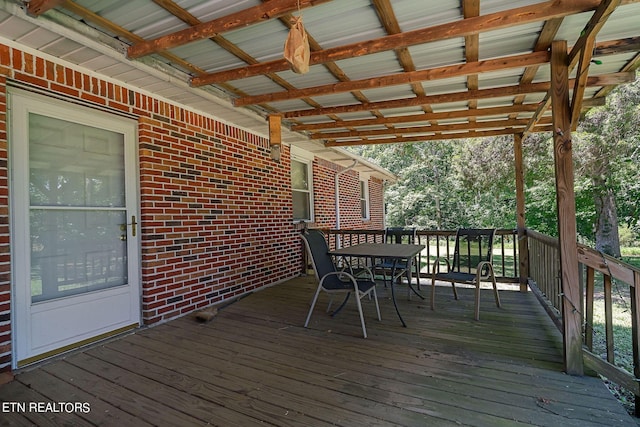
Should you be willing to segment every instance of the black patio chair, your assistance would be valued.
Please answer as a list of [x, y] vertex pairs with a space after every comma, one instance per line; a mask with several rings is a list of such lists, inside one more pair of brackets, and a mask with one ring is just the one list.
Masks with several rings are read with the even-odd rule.
[[[492, 261], [492, 251], [495, 229], [457, 229], [453, 258], [450, 262], [447, 258], [439, 257], [434, 262], [431, 277], [432, 281], [431, 304], [431, 309], [435, 311], [435, 280], [447, 281], [451, 283], [455, 300], [459, 299], [454, 283], [470, 284], [475, 286], [475, 319], [479, 321], [480, 297], [480, 282], [485, 281], [492, 281], [496, 306], [501, 307]], [[440, 269], [442, 260], [446, 263], [446, 272]]]
[[331, 315], [338, 313], [346, 303], [351, 293], [356, 295], [356, 302], [360, 318], [364, 339], [367, 335], [361, 302], [362, 297], [372, 295], [375, 303], [378, 319], [381, 320], [374, 278], [369, 270], [369, 279], [356, 277], [345, 271], [340, 271], [336, 266], [333, 259], [329, 253], [329, 249], [324, 234], [318, 230], [310, 229], [300, 235], [303, 240], [312, 263], [316, 277], [319, 282], [318, 287], [314, 295], [304, 326], [307, 327], [319, 295], [323, 290], [332, 296], [326, 312], [330, 310], [334, 295], [339, 294], [345, 295], [343, 302]]
[[[397, 280], [405, 274], [410, 284], [411, 277], [410, 266], [408, 260], [381, 259], [374, 266], [374, 274], [381, 273], [385, 287], [387, 283], [387, 276], [389, 276], [389, 280]], [[384, 241], [389, 244], [415, 244], [417, 240], [417, 233], [415, 228], [390, 227], [385, 229]], [[419, 275], [420, 263], [420, 255], [418, 255], [411, 263], [415, 269], [415, 275], [417, 279], [417, 288], [420, 289]]]

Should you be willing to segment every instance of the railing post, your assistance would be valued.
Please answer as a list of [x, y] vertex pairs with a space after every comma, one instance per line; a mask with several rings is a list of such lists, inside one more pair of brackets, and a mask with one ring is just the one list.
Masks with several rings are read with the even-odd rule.
[[520, 289], [521, 292], [526, 292], [528, 288], [529, 265], [525, 218], [524, 174], [523, 161], [522, 135], [516, 134], [514, 138], [515, 173], [517, 222], [517, 241], [520, 275], [519, 273]]

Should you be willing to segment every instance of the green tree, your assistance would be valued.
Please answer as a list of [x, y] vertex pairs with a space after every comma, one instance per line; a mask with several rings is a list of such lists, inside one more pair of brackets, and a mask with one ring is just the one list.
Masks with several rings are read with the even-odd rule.
[[592, 232], [596, 249], [616, 257], [620, 257], [619, 222], [618, 211], [629, 226], [637, 224], [638, 219], [637, 204], [638, 189], [637, 178], [640, 171], [638, 165], [640, 134], [640, 80], [636, 79], [635, 83], [618, 87], [608, 97], [604, 106], [591, 109], [581, 121], [579, 131], [576, 135], [575, 149], [577, 166], [576, 170], [577, 180], [582, 180], [582, 185], [593, 200]]

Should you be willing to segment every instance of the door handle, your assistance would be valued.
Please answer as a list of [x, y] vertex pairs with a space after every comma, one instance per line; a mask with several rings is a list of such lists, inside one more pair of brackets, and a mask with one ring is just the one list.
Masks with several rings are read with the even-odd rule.
[[[137, 232], [137, 225], [136, 216], [132, 214], [131, 219], [131, 223], [129, 223], [119, 224], [120, 231], [121, 231], [125, 232], [127, 228], [127, 225], [131, 225], [131, 228], [132, 236], [135, 237]], [[126, 240], [126, 233], [122, 235], [121, 236], [121, 240]]]
[[134, 215], [132, 215], [131, 220], [131, 224], [130, 224], [132, 228], [131, 230], [132, 232], [132, 236], [134, 237], [136, 236], [137, 228], [136, 216]]

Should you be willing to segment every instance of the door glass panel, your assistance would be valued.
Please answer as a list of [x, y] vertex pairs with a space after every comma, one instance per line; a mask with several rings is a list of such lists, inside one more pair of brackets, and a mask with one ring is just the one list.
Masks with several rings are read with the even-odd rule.
[[126, 236], [126, 231], [120, 229], [126, 218], [123, 211], [52, 210], [32, 208], [30, 213], [31, 231], [31, 288], [32, 302], [38, 302], [127, 284], [126, 256], [126, 241], [119, 236]]
[[31, 113], [29, 119], [30, 202], [32, 206], [76, 206], [99, 207], [114, 206], [123, 207], [125, 202], [124, 171], [124, 135], [119, 133]]
[[31, 253], [31, 292], [32, 302], [40, 302], [127, 284], [126, 212], [125, 208], [124, 165], [124, 134], [35, 114], [29, 114], [29, 160], [30, 180], [29, 184]]

